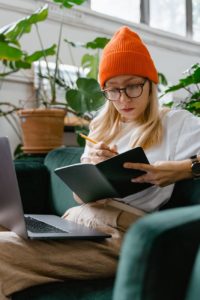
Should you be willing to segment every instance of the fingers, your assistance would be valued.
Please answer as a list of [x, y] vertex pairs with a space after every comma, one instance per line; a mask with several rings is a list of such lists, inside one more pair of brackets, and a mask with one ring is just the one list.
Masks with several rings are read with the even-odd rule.
[[116, 153], [117, 148], [116, 146], [110, 147], [104, 143], [102, 142], [98, 142], [100, 143], [95, 144], [92, 148], [90, 152], [91, 162], [95, 164], [105, 160], [114, 156], [118, 154], [117, 151]]
[[117, 150], [116, 146], [115, 146], [111, 148], [109, 146], [102, 142], [97, 143], [93, 148], [93, 152], [92, 154], [93, 156], [109, 158], [117, 154], [116, 150]]
[[153, 171], [154, 170], [154, 166], [152, 165], [140, 163], [135, 163], [127, 162], [122, 165], [126, 168], [131, 169], [135, 169], [147, 172], [149, 171]]

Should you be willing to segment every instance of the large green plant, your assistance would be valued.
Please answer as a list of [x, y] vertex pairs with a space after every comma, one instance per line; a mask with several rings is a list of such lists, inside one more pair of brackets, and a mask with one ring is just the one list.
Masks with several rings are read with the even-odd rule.
[[[96, 110], [102, 106], [105, 100], [100, 90], [100, 87], [97, 80], [98, 74], [99, 58], [100, 50], [104, 48], [107, 43], [108, 43], [109, 39], [102, 37], [98, 37], [93, 40], [89, 42], [85, 43], [79, 43], [68, 41], [66, 38], [65, 40], [69, 46], [74, 48], [81, 47], [91, 51], [83, 55], [81, 62], [81, 67], [86, 76], [82, 77], [79, 72], [74, 88], [66, 89], [66, 100], [69, 105], [73, 110], [77, 112], [77, 115], [84, 119], [91, 121], [95, 114]], [[76, 126], [75, 130], [77, 134], [77, 140], [80, 145], [84, 145], [86, 141], [79, 137], [80, 132], [87, 134], [88, 132], [88, 127], [83, 125], [81, 126]]]
[[173, 101], [169, 103], [166, 104], [167, 106], [174, 107], [174, 106], [179, 107], [185, 109], [198, 116], [200, 116], [200, 63], [195, 63], [197, 64], [192, 65], [189, 69], [184, 72], [185, 76], [183, 78], [179, 79], [179, 83], [175, 85], [168, 87], [165, 91], [163, 95], [180, 90], [184, 89], [187, 93], [187, 96], [182, 100], [178, 102]]
[[[9, 75], [13, 73], [17, 72], [23, 69], [30, 69], [33, 62], [50, 55], [55, 55], [56, 51], [56, 46], [55, 44], [50, 47], [46, 49], [41, 49], [30, 54], [23, 50], [20, 41], [21, 37], [25, 34], [30, 34], [33, 26], [37, 26], [37, 23], [42, 22], [46, 20], [48, 15], [48, 7], [49, 6], [45, 5], [36, 11], [32, 14], [0, 29], [0, 65], [1, 69], [0, 74], [0, 87], [2, 87], [4, 79]], [[14, 113], [22, 107], [17, 106], [12, 103], [5, 101], [0, 101], [0, 116], [2, 116], [6, 119], [17, 135], [19, 139], [21, 139], [21, 135], [18, 128], [16, 118]]]
[[[46, 5], [29, 16], [19, 20], [0, 29], [0, 60], [2, 64], [2, 70], [0, 75], [2, 79], [14, 72], [20, 71], [22, 69], [26, 69], [31, 68], [32, 63], [41, 59], [45, 60], [47, 71], [44, 76], [41, 72], [39, 75], [43, 78], [48, 79], [50, 87], [50, 96], [48, 99], [44, 97], [40, 98], [40, 102], [43, 106], [48, 107], [52, 105], [62, 105], [69, 111], [78, 116], [91, 120], [94, 115], [94, 111], [100, 107], [104, 101], [97, 80], [97, 76], [99, 60], [99, 52], [105, 45], [108, 41], [108, 39], [102, 38], [97, 38], [93, 41], [85, 44], [81, 44], [81, 47], [95, 51], [93, 54], [87, 53], [83, 56], [81, 65], [85, 73], [84, 77], [79, 71], [77, 74], [77, 80], [70, 85], [67, 84], [60, 76], [59, 68], [60, 58], [59, 56], [62, 39], [62, 35], [64, 19], [64, 9], [69, 9], [76, 5], [80, 5], [87, 0], [51, 0], [60, 5], [62, 15], [60, 23], [60, 28], [58, 34], [58, 38], [54, 45], [46, 49], [44, 48], [41, 34], [39, 28], [38, 23], [47, 19], [48, 15], [48, 6]], [[40, 43], [40, 49], [33, 53], [29, 54], [21, 48], [20, 38], [25, 34], [30, 34], [33, 26], [36, 28], [36, 32]], [[0, 106], [6, 108], [5, 110], [0, 109], [0, 116], [4, 116], [9, 122], [12, 127], [16, 131], [14, 111], [15, 112], [20, 108], [11, 103], [0, 102]], [[56, 91], [58, 86], [63, 87], [66, 91], [66, 102], [61, 103], [57, 101]], [[54, 55], [55, 69], [51, 71], [46, 57], [50, 55]], [[69, 42], [66, 40], [72, 46], [77, 47], [76, 43]], [[13, 119], [13, 122], [7, 117], [12, 115]]]

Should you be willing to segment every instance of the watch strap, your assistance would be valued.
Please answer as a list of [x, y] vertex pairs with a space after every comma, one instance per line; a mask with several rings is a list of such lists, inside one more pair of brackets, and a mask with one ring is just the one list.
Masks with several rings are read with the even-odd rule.
[[194, 155], [190, 157], [192, 163], [191, 164], [191, 169], [194, 180], [196, 178], [197, 179], [198, 178], [199, 180], [200, 176], [200, 175], [195, 173], [194, 169], [193, 169], [195, 164], [196, 164], [200, 165], [200, 160], [196, 157], [198, 157], [198, 155]]

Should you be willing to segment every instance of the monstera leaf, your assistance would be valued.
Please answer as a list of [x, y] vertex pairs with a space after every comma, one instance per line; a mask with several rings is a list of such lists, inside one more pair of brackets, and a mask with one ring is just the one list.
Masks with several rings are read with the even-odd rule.
[[32, 25], [33, 25], [39, 22], [43, 21], [47, 18], [48, 14], [48, 7], [49, 6], [45, 5], [43, 7], [37, 10], [31, 15], [21, 19], [16, 22], [10, 24], [5, 26], [0, 29], [0, 37], [3, 36], [6, 38], [5, 40], [10, 43], [14, 43], [21, 38], [23, 34], [28, 33], [31, 31]]
[[95, 79], [85, 78], [78, 78], [77, 83], [76, 81], [77, 87], [77, 89], [71, 89], [67, 91], [66, 95], [66, 99], [69, 106], [80, 115], [83, 115], [88, 112], [96, 111], [99, 107], [103, 105], [104, 101], [104, 98], [100, 90], [99, 84], [98, 83]]
[[29, 55], [27, 52], [22, 50], [20, 44], [19, 40], [23, 34], [31, 32], [32, 25], [34, 25], [45, 20], [48, 15], [48, 6], [44, 5], [43, 7], [35, 11], [33, 14], [21, 19], [14, 23], [7, 25], [0, 29], [0, 59], [2, 62], [9, 70], [4, 72], [0, 74], [1, 77], [4, 77], [8, 75], [21, 69], [27, 69], [31, 68], [32, 63], [40, 59], [41, 58], [46, 57], [50, 55], [55, 55], [56, 51], [56, 46], [55, 44], [48, 48], [39, 50]]
[[82, 57], [81, 64], [84, 70], [85, 70], [88, 78], [92, 78], [97, 79], [98, 75], [98, 72], [99, 58], [98, 54], [94, 55], [86, 54]]

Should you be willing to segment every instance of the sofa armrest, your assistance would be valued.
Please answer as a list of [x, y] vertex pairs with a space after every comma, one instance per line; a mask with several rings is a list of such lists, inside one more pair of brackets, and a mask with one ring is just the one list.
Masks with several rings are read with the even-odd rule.
[[54, 171], [56, 168], [65, 166], [73, 164], [80, 162], [80, 158], [83, 152], [83, 148], [79, 147], [63, 147], [51, 150], [45, 158], [44, 163], [47, 168], [50, 175], [49, 203], [49, 207], [54, 214], [61, 215], [69, 208], [78, 205], [73, 196], [72, 190], [56, 175]]
[[189, 285], [187, 291], [185, 300], [196, 300], [200, 298], [200, 263], [200, 248], [199, 248], [195, 261], [194, 265], [190, 279]]
[[33, 213], [37, 214], [48, 213], [48, 207], [49, 185], [49, 173], [46, 167], [42, 162], [28, 160], [18, 160], [14, 161], [15, 168], [18, 182], [22, 201], [24, 213]]
[[188, 282], [200, 241], [200, 205], [190, 207], [171, 209], [165, 211], [154, 213], [141, 219], [129, 229], [125, 237], [122, 250], [115, 285], [114, 296], [114, 300], [127, 300], [131, 299], [138, 300], [171, 300], [184, 299]]

